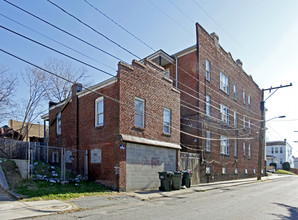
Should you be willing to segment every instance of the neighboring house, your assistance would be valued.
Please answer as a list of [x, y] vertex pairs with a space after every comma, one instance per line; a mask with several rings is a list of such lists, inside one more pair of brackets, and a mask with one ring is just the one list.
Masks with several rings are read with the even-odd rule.
[[[251, 75], [246, 74], [242, 67], [242, 63], [239, 59], [235, 61], [230, 53], [225, 51], [219, 44], [219, 37], [214, 33], [210, 34], [197, 23], [196, 26], [196, 44], [172, 55], [168, 55], [164, 51], [160, 50], [146, 57], [166, 69], [165, 75], [174, 80], [173, 84], [181, 93], [181, 147], [183, 152], [199, 153], [200, 163], [195, 164], [192, 168], [200, 167], [200, 182], [216, 181], [246, 177], [251, 177], [256, 175], [258, 161], [259, 143], [257, 140], [260, 127], [261, 111], [260, 113], [261, 90], [253, 80]], [[263, 168], [265, 168], [265, 161], [263, 161]]]
[[18, 140], [22, 140], [23, 138], [23, 136], [18, 132], [13, 130], [13, 129], [6, 125], [5, 125], [0, 128], [0, 138], [5, 138]]
[[[49, 142], [50, 146], [66, 147], [75, 150], [88, 150], [89, 160], [88, 167], [89, 179], [111, 187], [120, 191], [157, 188], [160, 184], [158, 172], [170, 170], [174, 171], [179, 169], [180, 151], [180, 92], [172, 86], [173, 81], [164, 76], [164, 68], [146, 59], [143, 63], [134, 60], [131, 65], [119, 62], [117, 77], [114, 77], [83, 90], [81, 84], [74, 84], [72, 88], [72, 95], [69, 99], [57, 104], [50, 103], [48, 119], [45, 115], [44, 119], [49, 120], [50, 131]], [[70, 157], [76, 162], [72, 165], [83, 167], [83, 161], [74, 154]]]
[[293, 157], [294, 163], [294, 168], [297, 169], [298, 169], [298, 157]]
[[[271, 162], [270, 158], [274, 157], [274, 162], [277, 163], [277, 169], [282, 169], [282, 164], [285, 162], [289, 162], [291, 168], [294, 168], [294, 162], [292, 152], [292, 148], [285, 138], [284, 141], [278, 141], [266, 142], [266, 149], [267, 165], [268, 167]], [[268, 158], [269, 155], [269, 160]]]
[[[33, 142], [43, 142], [44, 136], [48, 131], [48, 126], [45, 126], [40, 124], [28, 123], [28, 141]], [[14, 120], [10, 119], [12, 120], [9, 120], [8, 125], [10, 127], [15, 131], [23, 133], [22, 134], [22, 140], [25, 141], [27, 140], [27, 123], [23, 124], [23, 122]]]

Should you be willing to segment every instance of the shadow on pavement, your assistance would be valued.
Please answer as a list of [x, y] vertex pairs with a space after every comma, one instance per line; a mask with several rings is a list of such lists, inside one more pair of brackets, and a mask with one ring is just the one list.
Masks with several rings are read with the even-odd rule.
[[277, 214], [271, 214], [274, 215], [281, 219], [295, 220], [298, 219], [298, 207], [295, 207], [284, 204], [278, 203], [273, 203], [275, 204], [282, 207], [287, 208], [287, 209], [290, 214], [290, 216], [281, 215]]

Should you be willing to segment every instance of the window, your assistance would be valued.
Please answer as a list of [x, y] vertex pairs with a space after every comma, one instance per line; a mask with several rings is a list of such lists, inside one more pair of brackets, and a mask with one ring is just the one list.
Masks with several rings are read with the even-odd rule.
[[211, 174], [211, 167], [207, 166], [209, 167], [206, 167], [206, 174]]
[[243, 104], [246, 104], [246, 98], [245, 91], [243, 91]]
[[221, 104], [220, 106], [221, 120], [226, 123], [229, 124], [229, 110], [225, 105]]
[[248, 121], [249, 135], [251, 135], [251, 120]]
[[210, 116], [210, 104], [211, 100], [210, 102], [210, 96], [208, 95], [206, 95], [206, 115]]
[[237, 86], [235, 83], [233, 86], [234, 98], [234, 100], [237, 100]]
[[237, 157], [237, 140], [234, 140], [234, 156]]
[[248, 150], [248, 154], [250, 160], [251, 158], [251, 145], [249, 143]]
[[256, 173], [256, 169], [254, 167], [253, 172], [255, 175]]
[[234, 127], [237, 128], [237, 114], [238, 113], [234, 112]]
[[135, 121], [134, 125], [137, 127], [144, 128], [144, 122], [145, 106], [145, 100], [141, 99], [142, 98], [135, 97]]
[[274, 147], [271, 148], [271, 153], [274, 154]]
[[243, 120], [243, 130], [246, 130], [246, 119], [244, 115]]
[[206, 60], [206, 80], [210, 81], [211, 80], [210, 73], [210, 61], [208, 60]]
[[221, 72], [220, 73], [220, 89], [226, 93], [229, 94], [229, 80], [227, 76]]
[[280, 153], [283, 153], [283, 147], [280, 147]]
[[278, 147], [275, 147], [275, 153], [278, 153]]
[[222, 174], [226, 174], [226, 168], [224, 167], [222, 167]]
[[171, 110], [166, 108], [164, 108], [164, 130], [163, 128], [164, 133], [170, 134], [171, 130], [170, 126], [171, 124]]
[[61, 133], [61, 112], [59, 112], [59, 114], [57, 116], [57, 127], [56, 131], [57, 135], [60, 135]]
[[100, 97], [95, 100], [95, 125], [96, 127], [101, 126], [103, 126], [104, 122], [104, 102], [103, 97]]
[[246, 145], [247, 144], [243, 143], [243, 156], [246, 156]]
[[211, 149], [210, 135], [210, 131], [206, 131], [206, 151], [210, 151]]
[[238, 174], [238, 168], [235, 168], [235, 174]]
[[248, 170], [249, 169], [245, 168], [245, 174], [248, 174]]
[[221, 155], [222, 154], [228, 155], [229, 153], [229, 141], [226, 136], [221, 136], [220, 151]]
[[280, 158], [280, 164], [283, 164], [283, 160], [284, 159]]
[[251, 96], [249, 94], [248, 99], [248, 106], [250, 112], [251, 109]]
[[168, 67], [164, 72], [164, 77], [169, 78], [170, 78], [170, 69]]

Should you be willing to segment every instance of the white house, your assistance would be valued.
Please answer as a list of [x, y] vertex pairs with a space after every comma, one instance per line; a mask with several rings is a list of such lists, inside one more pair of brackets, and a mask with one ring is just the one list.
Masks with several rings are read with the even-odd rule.
[[268, 166], [273, 162], [277, 164], [277, 169], [282, 169], [282, 164], [285, 162], [289, 162], [291, 168], [294, 168], [294, 162], [292, 152], [292, 148], [289, 144], [285, 138], [284, 141], [278, 141], [266, 142], [266, 152], [267, 166]]

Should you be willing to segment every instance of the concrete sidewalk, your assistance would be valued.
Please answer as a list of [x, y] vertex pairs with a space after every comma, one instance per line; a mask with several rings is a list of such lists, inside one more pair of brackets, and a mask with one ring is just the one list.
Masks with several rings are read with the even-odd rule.
[[65, 211], [70, 210], [72, 209], [72, 205], [58, 200], [49, 200], [45, 201], [35, 201], [31, 202], [17, 201], [0, 201], [0, 215], [1, 220], [12, 219], [24, 218], [38, 216], [47, 215]]
[[[183, 194], [197, 192], [202, 192], [210, 190], [218, 189], [223, 188], [235, 186], [247, 184], [250, 184], [260, 182], [255, 178], [248, 178], [246, 179], [242, 179], [226, 181], [215, 182], [203, 184], [196, 185], [189, 188], [179, 190], [167, 191], [168, 192], [156, 190], [144, 191], [140, 191], [130, 192], [126, 194], [137, 198], [141, 200], [148, 200], [160, 198], [165, 197], [170, 197]], [[283, 175], [273, 174], [273, 175], [262, 177], [263, 181], [289, 177], [288, 175]]]

